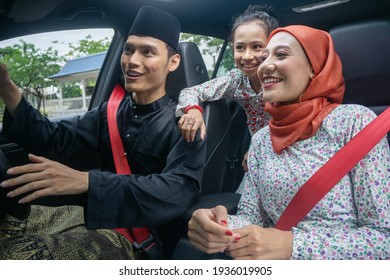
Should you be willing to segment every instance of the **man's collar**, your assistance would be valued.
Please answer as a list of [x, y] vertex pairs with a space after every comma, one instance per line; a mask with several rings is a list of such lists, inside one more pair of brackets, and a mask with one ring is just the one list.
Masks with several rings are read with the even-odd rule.
[[136, 103], [133, 98], [131, 94], [131, 104], [135, 112], [135, 113], [140, 114], [150, 113], [151, 112], [156, 111], [167, 105], [170, 101], [170, 99], [168, 95], [165, 95], [160, 98], [157, 100], [151, 103], [146, 105], [142, 105], [136, 104]]

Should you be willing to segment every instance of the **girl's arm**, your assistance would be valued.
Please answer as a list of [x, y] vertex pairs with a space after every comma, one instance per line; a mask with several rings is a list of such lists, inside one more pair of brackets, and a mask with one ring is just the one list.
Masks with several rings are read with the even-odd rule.
[[176, 116], [181, 117], [185, 112], [185, 108], [189, 106], [197, 105], [201, 105], [204, 101], [213, 101], [228, 97], [233, 95], [236, 91], [238, 86], [242, 83], [243, 75], [240, 70], [235, 69], [230, 71], [228, 75], [219, 77], [196, 86], [191, 87], [183, 89], [180, 93], [178, 101], [178, 105], [176, 109]]
[[206, 128], [203, 116], [203, 110], [199, 105], [206, 101], [212, 101], [221, 99], [233, 95], [241, 83], [244, 75], [238, 70], [231, 70], [228, 76], [223, 76], [193, 87], [183, 89], [179, 96], [178, 105], [176, 109], [176, 116], [181, 117], [178, 123], [178, 126], [181, 131], [183, 138], [188, 142], [193, 141], [198, 130], [200, 130], [200, 135], [201, 139], [204, 139], [206, 134]]

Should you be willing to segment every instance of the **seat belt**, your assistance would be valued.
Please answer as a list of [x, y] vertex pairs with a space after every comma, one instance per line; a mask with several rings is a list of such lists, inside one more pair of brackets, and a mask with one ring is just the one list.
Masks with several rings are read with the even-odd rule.
[[[243, 125], [245, 129], [249, 129], [244, 120], [235, 120], [231, 123], [230, 134], [230, 139], [233, 139], [234, 142], [230, 142], [229, 152], [227, 160], [227, 166], [225, 170], [223, 185], [225, 190], [227, 189], [226, 186], [229, 186], [229, 190], [235, 191], [240, 183], [240, 177], [242, 177], [245, 172], [242, 167], [241, 162], [239, 162], [240, 149], [241, 149], [245, 139], [246, 131], [241, 133], [241, 135], [237, 135], [237, 131], [239, 131]], [[235, 111], [240, 110], [240, 106], [241, 105], [235, 104]], [[236, 184], [237, 178], [238, 176], [239, 178], [238, 184]], [[240, 114], [237, 111], [236, 114]]]
[[342, 148], [315, 173], [299, 190], [286, 208], [277, 222], [275, 228], [286, 231], [297, 225], [306, 215], [326, 194], [338, 182], [382, 139], [383, 139], [390, 130], [390, 106], [370, 123], [359, 132]]
[[[117, 175], [118, 174], [131, 174], [131, 170], [128, 163], [121, 138], [119, 132], [117, 122], [117, 111], [120, 104], [125, 94], [125, 89], [119, 84], [117, 84], [114, 89], [112, 93], [108, 102], [107, 108], [107, 112], [108, 126], [112, 151]], [[140, 249], [144, 250], [149, 254], [151, 249], [156, 243], [153, 237], [150, 233], [148, 228], [120, 228], [114, 229], [128, 239], [133, 245], [136, 249]]]

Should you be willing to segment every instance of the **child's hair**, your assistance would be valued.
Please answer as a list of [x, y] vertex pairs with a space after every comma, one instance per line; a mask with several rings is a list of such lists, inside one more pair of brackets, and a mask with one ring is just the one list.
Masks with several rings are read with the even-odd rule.
[[236, 28], [240, 25], [246, 23], [254, 21], [258, 21], [261, 26], [265, 29], [267, 37], [275, 29], [279, 27], [278, 20], [277, 22], [274, 9], [268, 4], [262, 5], [249, 5], [247, 9], [241, 14], [235, 18], [231, 31], [230, 40], [233, 41]]

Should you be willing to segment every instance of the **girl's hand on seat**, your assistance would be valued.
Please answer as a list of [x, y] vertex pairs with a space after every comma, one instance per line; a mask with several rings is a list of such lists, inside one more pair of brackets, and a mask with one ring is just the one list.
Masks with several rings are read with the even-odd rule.
[[190, 109], [187, 114], [184, 114], [181, 118], [178, 123], [178, 126], [185, 141], [189, 142], [194, 141], [197, 130], [200, 129], [200, 136], [202, 140], [204, 140], [206, 133], [206, 128], [203, 117], [202, 113], [197, 109]]

